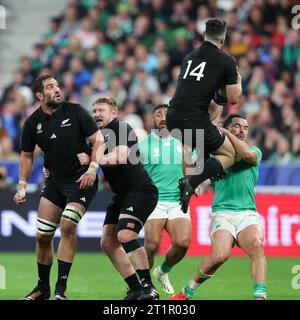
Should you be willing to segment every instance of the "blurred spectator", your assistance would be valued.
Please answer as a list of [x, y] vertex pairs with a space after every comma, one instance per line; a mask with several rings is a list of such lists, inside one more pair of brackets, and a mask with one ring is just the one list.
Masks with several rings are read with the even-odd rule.
[[276, 150], [271, 156], [268, 161], [269, 163], [281, 165], [283, 164], [287, 164], [291, 163], [294, 159], [294, 155], [291, 153], [290, 148], [290, 144], [288, 140], [283, 136], [280, 136], [278, 141]]
[[0, 160], [15, 161], [16, 161], [19, 159], [19, 155], [18, 153], [14, 151], [14, 147], [13, 142], [9, 137], [2, 137], [0, 141]]
[[0, 166], [0, 190], [3, 189], [5, 189], [8, 185], [7, 175], [7, 171], [5, 167], [4, 166]]

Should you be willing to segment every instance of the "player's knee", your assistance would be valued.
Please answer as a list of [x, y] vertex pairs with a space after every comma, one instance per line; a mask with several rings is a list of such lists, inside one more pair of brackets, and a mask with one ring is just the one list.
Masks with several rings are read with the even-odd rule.
[[146, 251], [147, 255], [153, 255], [158, 251], [159, 247], [159, 241], [156, 241], [152, 239], [147, 239], [145, 242], [144, 246]]
[[110, 237], [102, 237], [100, 241], [100, 246], [105, 253], [106, 251], [106, 253], [111, 251], [115, 246], [115, 244]]
[[212, 256], [213, 263], [216, 265], [220, 265], [224, 263], [229, 257], [229, 255], [225, 253], [219, 252], [217, 253], [213, 253]]
[[74, 225], [76, 230], [76, 227], [79, 222], [83, 216], [84, 215], [84, 211], [81, 209], [73, 205], [67, 205], [64, 211], [63, 210], [61, 221], [63, 222], [67, 221], [70, 225], [70, 223]]
[[38, 218], [37, 221], [37, 241], [41, 243], [49, 241], [51, 242], [56, 230], [59, 225], [48, 220], [42, 218]]
[[64, 237], [72, 237], [76, 235], [76, 226], [75, 224], [71, 222], [66, 220], [62, 220], [60, 226], [61, 236]]
[[263, 243], [261, 239], [257, 238], [253, 239], [253, 240], [250, 245], [250, 254], [259, 254], [263, 252]]
[[129, 242], [135, 239], [137, 239], [137, 234], [131, 232], [127, 230], [120, 230], [117, 235], [118, 242], [122, 244], [125, 243]]
[[190, 242], [190, 238], [188, 237], [180, 237], [182, 238], [177, 238], [173, 240], [173, 246], [174, 246], [180, 251], [185, 251], [185, 253], [188, 249]]
[[51, 244], [53, 237], [53, 233], [52, 235], [48, 235], [39, 233], [37, 233], [36, 238], [36, 240], [40, 247], [47, 247]]

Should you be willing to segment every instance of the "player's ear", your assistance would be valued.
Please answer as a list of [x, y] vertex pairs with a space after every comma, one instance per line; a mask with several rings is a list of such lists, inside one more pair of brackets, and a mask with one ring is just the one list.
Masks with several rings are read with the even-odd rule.
[[220, 42], [221, 46], [223, 46], [225, 42], [225, 37], [221, 37]]
[[44, 95], [40, 92], [36, 92], [36, 96], [39, 101], [42, 101], [44, 99]]
[[115, 108], [113, 110], [113, 115], [117, 117], [118, 115], [118, 110], [119, 109]]
[[205, 39], [206, 32], [204, 31], [202, 34], [203, 39]]

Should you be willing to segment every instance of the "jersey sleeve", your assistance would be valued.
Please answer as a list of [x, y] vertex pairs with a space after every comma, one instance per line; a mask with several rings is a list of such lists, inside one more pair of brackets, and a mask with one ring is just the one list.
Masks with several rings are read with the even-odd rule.
[[237, 84], [237, 78], [238, 76], [237, 71], [237, 67], [236, 60], [232, 57], [228, 55], [226, 61], [226, 70], [225, 85], [232, 85]]
[[130, 148], [138, 142], [137, 137], [134, 131], [130, 125], [123, 121], [115, 121], [112, 128], [116, 135], [116, 146], [126, 146]]
[[35, 148], [36, 144], [35, 137], [34, 139], [34, 134], [32, 131], [28, 120], [26, 120], [23, 127], [21, 137], [21, 151], [28, 152], [33, 152]]
[[260, 163], [262, 159], [262, 152], [259, 148], [255, 146], [251, 146], [250, 149], [256, 152], [258, 156], [257, 165], [260, 164]]
[[83, 132], [85, 137], [88, 137], [94, 134], [98, 129], [96, 121], [93, 118], [88, 112], [88, 111], [83, 108], [82, 106], [78, 105], [78, 118], [80, 126]]

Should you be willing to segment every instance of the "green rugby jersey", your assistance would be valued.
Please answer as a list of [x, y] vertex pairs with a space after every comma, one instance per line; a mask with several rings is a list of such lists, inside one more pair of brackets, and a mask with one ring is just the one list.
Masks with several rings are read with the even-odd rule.
[[166, 138], [161, 138], [153, 131], [139, 142], [140, 152], [143, 159], [144, 165], [149, 174], [159, 191], [159, 201], [179, 202], [180, 197], [180, 193], [178, 185], [178, 180], [183, 177], [182, 163], [183, 161], [182, 147], [180, 141], [170, 136]]
[[215, 191], [212, 207], [212, 212], [223, 211], [234, 211], [238, 212], [248, 210], [253, 211], [257, 211], [254, 195], [254, 191], [259, 175], [259, 166], [262, 157], [262, 153], [260, 149], [252, 145], [250, 149], [258, 153], [258, 159], [255, 165], [248, 164], [243, 160], [238, 160], [233, 166], [226, 170], [226, 174], [225, 178], [217, 181], [214, 181], [213, 184]]

